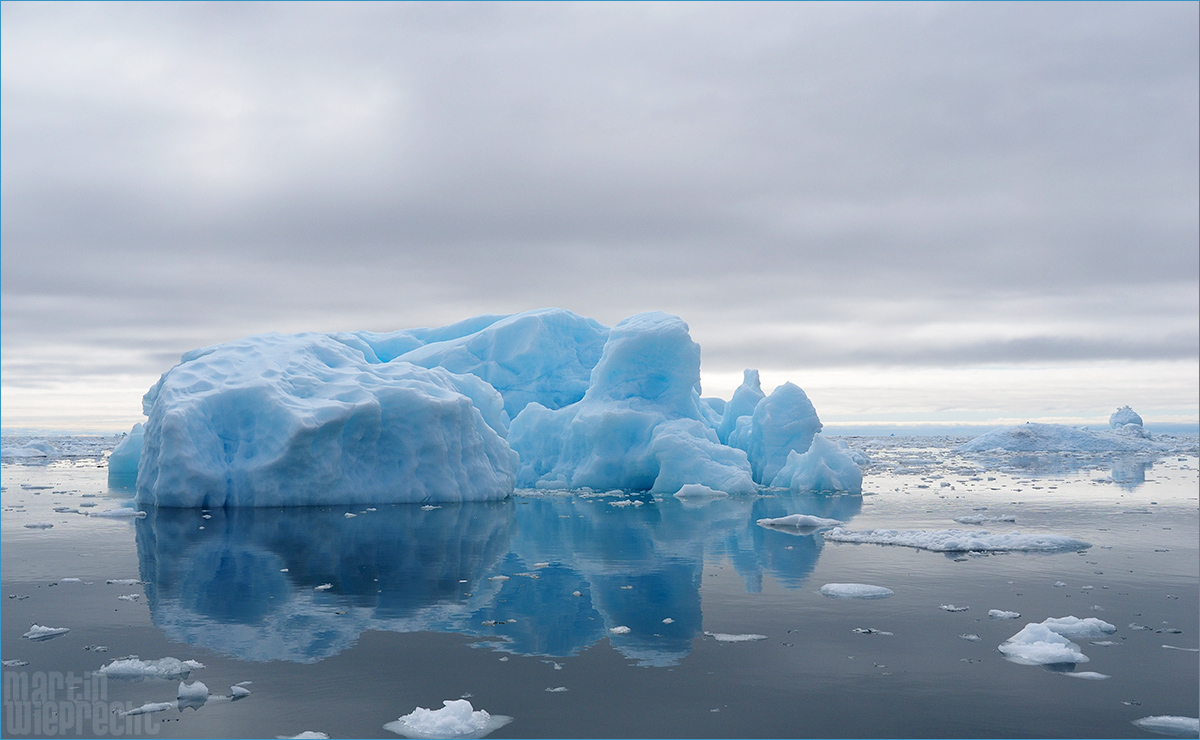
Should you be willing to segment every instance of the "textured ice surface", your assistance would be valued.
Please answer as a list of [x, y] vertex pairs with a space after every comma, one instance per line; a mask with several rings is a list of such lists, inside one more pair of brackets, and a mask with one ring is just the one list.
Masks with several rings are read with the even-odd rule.
[[151, 661], [142, 661], [136, 656], [128, 656], [114, 661], [101, 667], [97, 672], [110, 678], [127, 680], [148, 679], [161, 679], [178, 680], [188, 678], [191, 672], [205, 667], [202, 663], [192, 660], [182, 661], [172, 657], [167, 657]]
[[676, 492], [685, 484], [700, 484], [730, 493], [749, 493], [755, 489], [744, 453], [720, 444], [715, 431], [705, 423], [699, 398], [700, 347], [691, 340], [686, 323], [677, 317], [657, 312], [633, 316], [618, 323], [611, 331], [584, 397], [577, 403], [555, 410], [532, 402], [512, 421], [508, 442], [520, 454], [519, 485], [537, 488], [585, 488]]
[[464, 699], [457, 700], [445, 700], [443, 708], [435, 710], [417, 707], [413, 712], [383, 726], [386, 730], [408, 738], [481, 738], [512, 721], [511, 717], [500, 715], [492, 715], [484, 710], [474, 710], [470, 702]]
[[1110, 428], [1118, 429], [1126, 425], [1133, 424], [1137, 426], [1143, 426], [1143, 420], [1130, 406], [1126, 405], [1119, 408], [1110, 416], [1109, 421]]
[[1044, 624], [1031, 623], [997, 647], [1004, 656], [1014, 662], [1027, 665], [1047, 665], [1065, 663], [1081, 663], [1089, 661], [1077, 645], [1065, 637], [1052, 630]]
[[185, 708], [190, 707], [194, 709], [198, 709], [208, 701], [209, 695], [209, 691], [206, 685], [200, 681], [196, 681], [190, 684], [181, 681], [178, 686], [177, 693], [177, 705], [181, 711]]
[[1166, 735], [1194, 737], [1200, 734], [1200, 718], [1164, 715], [1155, 715], [1133, 720], [1133, 724], [1144, 730]]
[[730, 435], [736, 427], [738, 419], [752, 415], [757, 405], [765, 396], [762, 390], [758, 371], [753, 369], [745, 369], [743, 383], [735, 391], [730, 401], [724, 405], [721, 421], [717, 429], [719, 440], [726, 445]]
[[1016, 532], [1005, 534], [992, 534], [983, 530], [873, 530], [851, 531], [839, 527], [822, 533], [826, 539], [839, 542], [896, 545], [941, 552], [975, 551], [979, 552], [988, 551], [992, 552], [1011, 551], [1046, 552], [1082, 550], [1091, 547], [1090, 543], [1066, 536], [1047, 534], [1023, 534]]
[[144, 439], [144, 424], [140, 422], [134, 425], [129, 433], [116, 447], [108, 458], [108, 474], [110, 482], [117, 483], [123, 479], [136, 478], [141, 453]]
[[1098, 638], [1116, 632], [1117, 628], [1113, 625], [1097, 618], [1088, 618], [1082, 619], [1072, 616], [1057, 618], [1049, 618], [1040, 623], [1052, 631], [1070, 639], [1081, 639]]
[[994, 619], [1017, 619], [1021, 616], [1019, 612], [994, 609], [988, 611], [989, 618]]
[[808, 450], [816, 433], [823, 428], [814, 407], [802, 389], [789, 382], [778, 387], [756, 405], [753, 414], [739, 419], [735, 428], [729, 435], [729, 445], [745, 451], [749, 459], [755, 481], [764, 485], [770, 484], [785, 465], [791, 452], [803, 453]]
[[1144, 438], [1106, 431], [1099, 432], [1062, 425], [1027, 422], [1026, 424], [1004, 428], [984, 434], [955, 449], [960, 452], [980, 452], [998, 449], [1017, 452], [1094, 452], [1121, 451], [1132, 452], [1165, 450], [1165, 446]]
[[778, 529], [807, 529], [837, 526], [843, 524], [843, 521], [802, 514], [794, 514], [782, 517], [758, 519], [756, 523], [762, 527]]
[[765, 635], [749, 633], [743, 634], [717, 633], [706, 631], [704, 634], [719, 642], [726, 642], [730, 643], [759, 641], [769, 639]]
[[794, 450], [788, 453], [785, 464], [774, 477], [770, 485], [777, 488], [787, 488], [794, 492], [819, 491], [862, 492], [862, 470], [846, 450], [818, 433], [813, 437], [809, 448], [802, 453]]
[[477, 377], [399, 362], [382, 364], [369, 351], [321, 334], [268, 334], [189, 352], [146, 395], [142, 402], [148, 416], [137, 478], [137, 502], [176, 507], [295, 505], [386, 501], [501, 499], [511, 493], [517, 459], [504, 441], [506, 416], [500, 394]]
[[131, 716], [144, 714], [155, 713], [177, 708], [178, 704], [174, 702], [156, 702], [154, 703], [147, 703], [128, 711], [123, 711], [120, 709], [115, 710], [119, 716]]
[[833, 598], [860, 599], [878, 599], [890, 597], [894, 592], [886, 587], [857, 583], [828, 583], [819, 588], [822, 595]]
[[686, 484], [673, 494], [677, 498], [684, 500], [706, 501], [728, 497], [728, 493], [699, 484]]

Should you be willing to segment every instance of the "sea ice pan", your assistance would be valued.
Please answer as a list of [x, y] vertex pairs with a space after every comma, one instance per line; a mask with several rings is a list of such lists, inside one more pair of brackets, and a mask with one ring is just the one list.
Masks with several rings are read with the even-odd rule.
[[884, 529], [853, 531], [839, 527], [822, 533], [826, 539], [837, 542], [902, 546], [939, 552], [1051, 552], [1084, 550], [1091, 547], [1090, 543], [1063, 535], [1043, 534], [1022, 534], [1016, 531], [1005, 534], [992, 534], [984, 530], [888, 530]]
[[500, 715], [492, 715], [484, 710], [474, 710], [469, 700], [443, 700], [444, 707], [436, 710], [418, 707], [410, 713], [384, 725], [384, 729], [408, 738], [481, 738], [512, 721], [511, 717]]
[[1196, 737], [1200, 732], [1200, 718], [1165, 715], [1157, 715], [1140, 718], [1131, 723], [1143, 730], [1167, 735], [1186, 737]]
[[855, 583], [827, 583], [820, 588], [820, 593], [826, 597], [848, 599], [879, 599], [891, 597], [894, 592], [888, 588], [874, 585]]
[[808, 530], [825, 527], [833, 527], [843, 524], [843, 521], [803, 514], [794, 514], [782, 517], [758, 519], [756, 523], [765, 528], [788, 530], [803, 529]]
[[61, 628], [51, 627], [33, 624], [29, 630], [21, 636], [32, 641], [45, 641], [70, 632], [70, 628]]

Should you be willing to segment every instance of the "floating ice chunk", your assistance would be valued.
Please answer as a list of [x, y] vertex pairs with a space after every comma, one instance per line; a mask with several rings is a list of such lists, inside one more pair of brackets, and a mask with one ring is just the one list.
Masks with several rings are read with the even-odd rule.
[[1010, 661], [1026, 665], [1049, 665], [1063, 663], [1083, 663], [1089, 660], [1081, 651], [1078, 645], [1052, 630], [1044, 624], [1031, 623], [997, 647]]
[[1068, 585], [1064, 582], [1060, 581], [1057, 581], [1052, 585], [1057, 588], [1065, 587]]
[[663, 624], [670, 624], [674, 623], [675, 619], [669, 617], [668, 618], [664, 618], [662, 621]]
[[33, 529], [46, 529], [53, 528], [54, 525], [52, 523], [42, 522], [35, 522], [29, 523], [22, 525], [26, 528]]
[[851, 531], [839, 527], [822, 533], [827, 540], [851, 543], [865, 543], [903, 546], [940, 552], [1003, 551], [1051, 552], [1081, 550], [1091, 547], [1090, 543], [1066, 536], [1047, 534], [1022, 534], [1016, 531], [1006, 534], [991, 534], [984, 530], [873, 530]]
[[144, 518], [148, 515], [146, 511], [141, 511], [131, 508], [124, 507], [120, 508], [98, 512], [89, 512], [88, 515], [92, 517], [109, 518]]
[[177, 707], [177, 703], [169, 702], [159, 702], [155, 703], [146, 703], [139, 707], [126, 711], [119, 709], [116, 710], [119, 716], [130, 716], [168, 711]]
[[768, 639], [767, 636], [758, 634], [741, 634], [715, 633], [706, 631], [704, 634], [719, 642], [727, 642], [732, 643], [758, 641]]
[[4, 667], [20, 667], [29, 665], [29, 661], [22, 660], [18, 659], [14, 659], [10, 660], [4, 660], [0, 661], [0, 665]]
[[852, 631], [859, 634], [864, 634], [886, 636], [893, 636], [894, 633], [873, 628], [856, 628]]
[[1165, 649], [1194, 652], [1200, 652], [1200, 648], [1195, 648], [1181, 647], [1163, 644], [1161, 647]]
[[141, 594], [133, 594], [121, 595], [117, 597], [120, 601], [121, 600], [132, 602], [136, 602], [141, 598]]
[[1073, 616], [1058, 618], [1048, 618], [1041, 623], [1049, 629], [1069, 639], [1077, 639], [1098, 638], [1115, 632], [1117, 628], [1113, 625], [1096, 618], [1079, 619]]
[[1017, 619], [1021, 617], [1020, 613], [1014, 611], [1010, 611], [995, 609], [991, 609], [988, 613], [989, 618], [994, 619]]
[[672, 495], [682, 500], [701, 501], [706, 503], [715, 499], [728, 498], [729, 494], [724, 491], [717, 490], [701, 484], [685, 484], [677, 492]]
[[205, 668], [204, 664], [192, 660], [182, 661], [172, 657], [167, 657], [151, 661], [142, 661], [136, 656], [128, 656], [101, 667], [98, 672], [112, 679], [129, 680], [157, 679], [178, 680], [187, 679], [192, 671]]
[[977, 525], [987, 523], [1007, 523], [1016, 521], [1015, 515], [968, 515], [955, 518], [954, 521], [963, 524], [970, 524]]
[[357, 517], [357, 514], [349, 512], [344, 513], [344, 518], [348, 519]]
[[244, 686], [239, 684], [240, 685], [234, 685], [230, 687], [230, 694], [233, 699], [239, 699], [250, 695], [252, 692]]
[[189, 707], [197, 710], [207, 702], [209, 697], [209, 691], [206, 685], [200, 681], [196, 681], [191, 684], [180, 681], [177, 692], [177, 703], [180, 711]]
[[329, 590], [333, 588], [333, 583], [324, 583], [313, 588], [314, 591], [324, 591]]
[[277, 740], [329, 740], [329, 735], [323, 732], [315, 731], [305, 731], [293, 736], [277, 736]]
[[609, 629], [609, 633], [616, 635], [622, 635], [630, 633], [631, 629], [627, 626], [621, 625]]
[[61, 628], [51, 627], [33, 624], [29, 630], [21, 636], [32, 641], [45, 641], [70, 632], [70, 628]]
[[756, 523], [760, 526], [773, 529], [790, 530], [802, 529], [809, 530], [817, 528], [837, 526], [844, 523], [842, 521], [802, 514], [793, 514], [783, 517], [758, 519]]
[[981, 640], [980, 635], [972, 633], [967, 634], [962, 634], [958, 636], [964, 640], [973, 642]]
[[1158, 715], [1141, 718], [1132, 722], [1141, 729], [1148, 731], [1166, 735], [1179, 736], [1197, 736], [1200, 732], [1200, 718], [1164, 715]]
[[1055, 452], [1157, 451], [1167, 449], [1164, 445], [1145, 439], [1127, 436], [1109, 431], [1096, 432], [1063, 425], [1028, 422], [1024, 424], [992, 431], [956, 448], [957, 452], [982, 452], [996, 449], [1017, 452]]
[[861, 469], [845, 450], [818, 433], [813, 437], [809, 448], [802, 453], [793, 450], [788, 453], [785, 464], [770, 482], [771, 487], [787, 488], [794, 492], [820, 491], [861, 492], [863, 476]]
[[57, 457], [61, 454], [53, 444], [43, 439], [35, 439], [18, 445], [0, 447], [0, 457], [21, 458], [40, 458]]
[[820, 588], [820, 593], [825, 596], [833, 598], [868, 599], [880, 599], [892, 596], [894, 592], [890, 589], [874, 585], [855, 583], [827, 583]]
[[74, 577], [64, 578], [60, 579], [59, 583], [62, 584], [71, 583], [69, 584], [78, 583], [83, 583], [82, 579]]
[[112, 585], [123, 585], [127, 586], [138, 585], [144, 585], [143, 581], [136, 579], [108, 579], [105, 584]]
[[1104, 680], [1110, 678], [1110, 675], [1092, 671], [1067, 671], [1060, 674], [1074, 678], [1086, 680]]
[[444, 708], [435, 710], [417, 707], [413, 712], [383, 726], [386, 730], [408, 738], [481, 738], [512, 721], [511, 717], [500, 715], [492, 715], [484, 710], [474, 710], [470, 702], [464, 699], [457, 700], [444, 700]]
[[420, 507], [422, 511], [431, 511], [442, 508], [441, 506], [427, 504]]
[[545, 691], [549, 693], [560, 693], [569, 691], [568, 687], [562, 686], [557, 686], [559, 687], [548, 688], [547, 687]]
[[503, 582], [504, 581], [510, 580], [510, 577], [506, 575], [497, 575], [488, 578], [489, 581]]
[[[823, 428], [814, 407], [803, 390], [788, 381], [777, 388], [768, 396], [760, 400], [749, 417], [742, 417], [728, 437], [728, 444], [745, 451], [749, 459], [755, 483], [770, 484], [785, 466], [791, 452], [804, 453], [809, 449], [816, 434]], [[839, 449], [839, 455], [845, 456]]]
[[969, 610], [970, 607], [966, 606], [958, 606], [951, 604], [942, 604], [938, 606], [941, 609], [948, 612], [963, 612]]

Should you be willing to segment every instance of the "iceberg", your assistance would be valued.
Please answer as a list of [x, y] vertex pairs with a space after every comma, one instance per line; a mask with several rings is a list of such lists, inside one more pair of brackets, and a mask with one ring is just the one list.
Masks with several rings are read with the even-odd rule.
[[982, 452], [996, 450], [1015, 452], [1149, 452], [1167, 450], [1166, 446], [1137, 435], [1130, 435], [1113, 430], [1097, 432], [1063, 425], [1028, 422], [1024, 424], [991, 431], [955, 448], [956, 452]]
[[844, 521], [803, 514], [793, 514], [788, 516], [773, 518], [761, 518], [756, 521], [757, 525], [766, 528], [788, 530], [808, 530], [825, 527], [831, 527], [841, 525]]
[[808, 450], [802, 453], [793, 450], [788, 453], [785, 464], [770, 483], [772, 488], [787, 488], [794, 492], [809, 491], [833, 491], [861, 493], [863, 476], [859, 466], [845, 449], [818, 434], [813, 437]]
[[109, 678], [127, 680], [160, 679], [176, 680], [187, 679], [192, 671], [205, 668], [203, 664], [193, 660], [181, 661], [171, 656], [152, 661], [143, 661], [134, 655], [115, 660], [101, 667], [97, 672]]
[[1143, 426], [1143, 420], [1130, 406], [1126, 405], [1119, 408], [1110, 416], [1109, 421], [1110, 428], [1119, 429], [1131, 424], [1141, 427]]
[[770, 484], [784, 467], [791, 452], [805, 453], [822, 427], [815, 409], [803, 390], [788, 381], [777, 388], [768, 396], [759, 401], [751, 415], [739, 418], [737, 425], [729, 436], [729, 445], [744, 450], [749, 458], [755, 482], [765, 485]]
[[780, 484], [799, 490], [861, 490], [861, 475], [850, 452], [822, 440], [809, 452], [821, 423], [803, 390], [787, 382], [765, 397], [756, 370], [748, 370], [730, 402], [700, 396], [700, 350], [682, 319], [660, 312], [637, 314], [610, 328], [562, 309], [543, 309], [507, 316], [485, 315], [434, 329], [257, 335], [188, 352], [143, 397], [144, 422], [135, 425], [108, 458], [110, 486], [135, 488], [134, 504], [175, 508], [484, 501], [505, 499], [517, 486], [547, 490], [588, 488], [671, 493], [693, 484], [732, 494], [750, 494], [788, 470]]

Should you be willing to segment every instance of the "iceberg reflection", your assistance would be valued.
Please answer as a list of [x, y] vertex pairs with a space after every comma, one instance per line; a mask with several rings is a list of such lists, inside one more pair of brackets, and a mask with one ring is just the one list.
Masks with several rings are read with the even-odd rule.
[[[349, 649], [364, 630], [453, 632], [482, 638], [481, 645], [516, 654], [563, 658], [606, 639], [624, 656], [646, 666], [673, 665], [686, 656], [703, 629], [701, 585], [705, 562], [729, 560], [751, 591], [759, 591], [765, 573], [787, 588], [800, 587], [816, 565], [823, 543], [819, 534], [778, 532], [756, 526], [757, 519], [803, 513], [847, 521], [861, 510], [861, 497], [782, 493], [774, 496], [721, 498], [698, 506], [669, 497], [619, 497], [593, 494], [517, 497], [506, 501], [456, 504], [430, 509], [416, 506], [244, 508], [214, 509], [154, 509], [136, 523], [140, 570], [153, 620], [169, 637], [244, 660], [315, 662]], [[614, 627], [629, 627], [628, 633], [610, 633]]]

